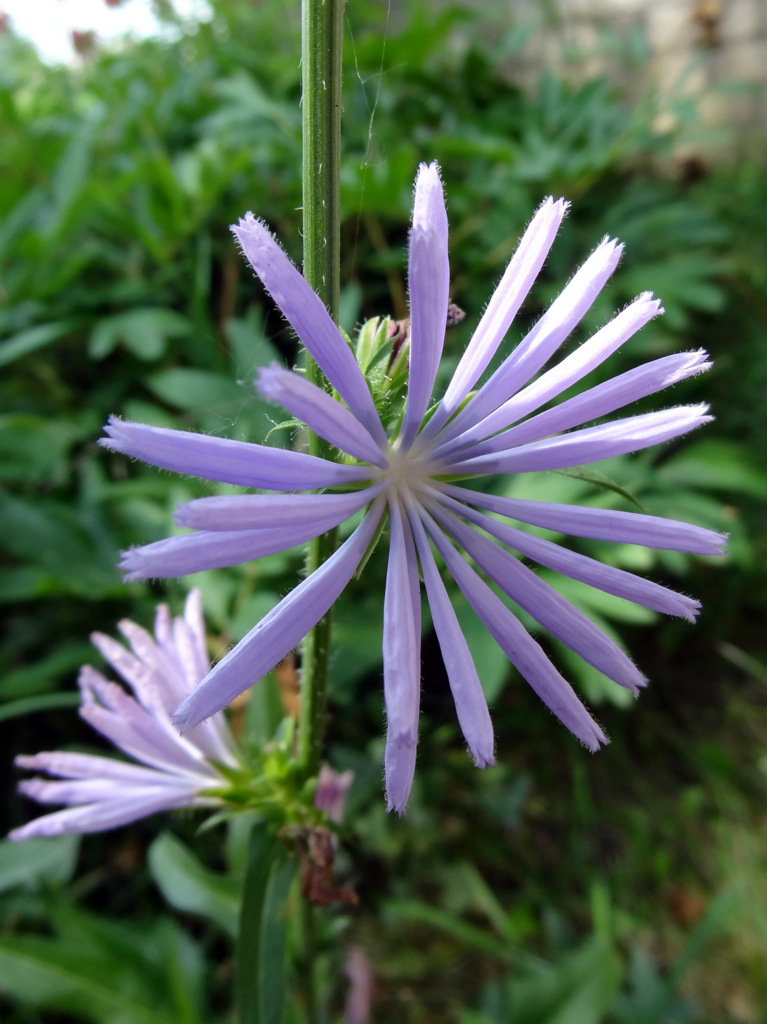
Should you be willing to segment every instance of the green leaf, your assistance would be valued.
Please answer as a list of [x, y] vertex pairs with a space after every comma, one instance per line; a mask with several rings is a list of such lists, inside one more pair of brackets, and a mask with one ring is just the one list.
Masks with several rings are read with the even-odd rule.
[[168, 833], [163, 833], [152, 844], [148, 853], [150, 871], [167, 902], [177, 910], [201, 915], [213, 921], [232, 936], [236, 935], [239, 906], [239, 882], [235, 879], [209, 871], [182, 842]]
[[85, 641], [74, 641], [62, 645], [50, 653], [39, 657], [34, 662], [9, 671], [0, 680], [0, 700], [9, 700], [14, 698], [31, 697], [36, 694], [53, 689], [58, 679], [78, 670], [80, 666], [92, 657], [93, 647]]
[[390, 918], [423, 924], [454, 938], [466, 948], [510, 963], [525, 962], [530, 955], [489, 933], [483, 929], [467, 922], [457, 915], [438, 907], [420, 903], [414, 900], [390, 900], [386, 907], [386, 913]]
[[296, 869], [296, 861], [289, 857], [282, 843], [268, 831], [266, 826], [258, 824], [253, 829], [244, 886], [237, 956], [237, 1024], [279, 1024], [282, 1020], [285, 991], [286, 959], [286, 902]]
[[507, 1019], [517, 1024], [601, 1024], [619, 991], [623, 970], [620, 960], [610, 944], [600, 939], [593, 939], [557, 963], [540, 968], [508, 983], [507, 990]]
[[632, 493], [619, 484], [600, 473], [578, 467], [579, 468], [554, 470], [551, 472], [584, 481], [602, 489], [615, 492], [644, 512], [648, 511]]
[[75, 330], [81, 323], [77, 320], [72, 319], [38, 325], [27, 329], [0, 343], [0, 367], [5, 366], [26, 355], [53, 342]]
[[137, 358], [147, 361], [155, 360], [163, 356], [168, 338], [188, 335], [192, 329], [188, 320], [173, 310], [162, 308], [138, 308], [121, 313], [99, 320], [92, 332], [87, 353], [97, 361], [107, 356], [121, 343]]
[[761, 499], [767, 498], [767, 475], [737, 443], [723, 440], [709, 440], [699, 442], [686, 448], [678, 455], [664, 462], [658, 472], [659, 478], [672, 483], [678, 487], [707, 488], [726, 491], [730, 496], [734, 493], [746, 494]]
[[0, 417], [0, 479], [19, 481], [31, 484], [49, 484], [63, 482], [68, 472], [67, 455], [72, 444], [83, 436], [82, 428], [66, 420], [18, 413]]
[[0, 840], [0, 891], [4, 891], [19, 885], [35, 887], [44, 882], [61, 883], [68, 881], [73, 875], [77, 859], [80, 837], [75, 835], [64, 835], [59, 837], [32, 839], [17, 842], [10, 840]]
[[76, 693], [52, 693], [14, 700], [0, 706], [0, 721], [2, 721], [40, 711], [54, 710], [60, 708], [77, 707], [80, 702], [80, 695]]
[[136, 993], [129, 994], [114, 987], [112, 966], [106, 958], [95, 958], [90, 950], [85, 953], [71, 943], [39, 938], [10, 936], [0, 938], [0, 992], [35, 1007], [47, 1008], [78, 1015], [99, 1024], [174, 1024], [172, 1018], [156, 1010], [150, 1001], [142, 1002]]
[[248, 396], [247, 392], [227, 375], [185, 367], [178, 367], [153, 374], [147, 381], [147, 385], [154, 394], [176, 408], [186, 411], [208, 410], [218, 406], [241, 405]]

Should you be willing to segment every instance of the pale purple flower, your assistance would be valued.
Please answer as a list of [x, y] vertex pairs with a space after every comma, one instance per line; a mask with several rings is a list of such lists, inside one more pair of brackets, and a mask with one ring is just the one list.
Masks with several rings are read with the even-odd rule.
[[20, 783], [20, 792], [42, 803], [67, 804], [66, 809], [47, 814], [11, 832], [9, 838], [19, 840], [43, 836], [101, 831], [121, 826], [159, 811], [195, 806], [215, 806], [222, 802], [212, 793], [228, 783], [215, 764], [237, 768], [233, 742], [223, 714], [215, 714], [182, 737], [173, 725], [169, 713], [209, 671], [199, 589], [189, 593], [183, 618], [172, 619], [166, 605], [158, 606], [154, 637], [134, 623], [125, 619], [118, 627], [132, 649], [103, 634], [92, 634], [94, 646], [131, 689], [133, 696], [88, 665], [82, 668], [79, 680], [82, 697], [80, 716], [138, 764], [101, 756], [66, 752], [47, 752], [15, 758], [20, 767], [44, 771], [57, 779], [33, 778]]
[[305, 542], [365, 509], [363, 519], [332, 557], [288, 594], [213, 670], [177, 710], [175, 720], [187, 729], [212, 715], [275, 665], [330, 608], [356, 571], [388, 512], [389, 553], [383, 619], [384, 692], [388, 719], [385, 770], [389, 809], [404, 810], [413, 779], [418, 729], [420, 676], [420, 576], [423, 580], [463, 733], [478, 767], [493, 763], [493, 730], [480, 682], [433, 552], [432, 544], [476, 614], [541, 699], [584, 744], [595, 750], [606, 738], [569, 685], [483, 577], [487, 577], [547, 630], [610, 678], [635, 693], [647, 682], [622, 649], [511, 552], [587, 584], [655, 610], [693, 621], [700, 605], [692, 599], [518, 529], [508, 519], [578, 536], [702, 554], [720, 554], [725, 539], [709, 530], [646, 515], [491, 496], [464, 486], [465, 477], [561, 469], [632, 452], [680, 435], [708, 421], [707, 405], [684, 406], [583, 426], [709, 367], [704, 350], [658, 358], [549, 409], [546, 405], [606, 359], [661, 310], [660, 303], [645, 292], [569, 355], [540, 372], [585, 314], [618, 263], [622, 246], [605, 238], [533, 328], [476, 393], [476, 384], [490, 363], [546, 258], [569, 204], [548, 198], [535, 214], [488, 305], [443, 397], [430, 409], [443, 346], [449, 297], [448, 224], [438, 167], [421, 165], [416, 183], [409, 261], [411, 331], [408, 394], [401, 423], [384, 425], [352, 351], [315, 294], [264, 225], [248, 213], [233, 230], [249, 262], [335, 390], [340, 402], [296, 372], [272, 366], [260, 372], [259, 390], [345, 454], [342, 464], [307, 454], [111, 419], [102, 444], [167, 469], [280, 494], [206, 497], [178, 507], [177, 522], [196, 531], [127, 552], [122, 563], [129, 579], [172, 576], [243, 562]]
[[372, 1008], [373, 994], [373, 972], [370, 958], [360, 946], [351, 946], [348, 951], [346, 963], [344, 967], [344, 973], [349, 981], [349, 987], [344, 1012], [344, 1024], [368, 1024]]
[[332, 822], [339, 825], [342, 821], [344, 808], [348, 792], [354, 780], [354, 774], [350, 769], [338, 774], [326, 764], [322, 764], [318, 777], [314, 801], [314, 805], [318, 810], [325, 811]]

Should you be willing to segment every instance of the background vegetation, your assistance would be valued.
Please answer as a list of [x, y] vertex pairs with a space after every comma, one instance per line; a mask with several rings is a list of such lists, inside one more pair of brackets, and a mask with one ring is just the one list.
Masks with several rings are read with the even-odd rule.
[[[700, 437], [600, 468], [654, 513], [688, 519], [733, 534], [726, 562], [582, 543], [583, 549], [681, 588], [704, 601], [697, 628], [557, 584], [624, 641], [653, 682], [637, 707], [563, 649], [550, 648], [598, 711], [613, 745], [591, 758], [551, 717], [476, 628], [470, 634], [498, 733], [498, 768], [478, 774], [466, 758], [434, 639], [426, 637], [419, 765], [411, 806], [403, 819], [386, 818], [382, 797], [381, 565], [374, 561], [338, 609], [328, 760], [356, 772], [338, 871], [360, 896], [358, 908], [330, 907], [319, 940], [329, 1021], [343, 1017], [345, 952], [359, 946], [371, 961], [375, 982], [374, 1020], [468, 1024], [654, 1024], [767, 1022], [766, 699], [767, 355], [764, 344], [767, 199], [765, 168], [734, 141], [728, 156], [697, 150], [694, 100], [629, 99], [604, 79], [570, 82], [550, 72], [523, 89], [511, 73], [524, 31], [505, 31], [467, 8], [412, 4], [385, 28], [377, 4], [354, 3], [347, 11], [343, 185], [344, 327], [376, 314], [405, 314], [404, 259], [412, 184], [418, 161], [439, 159], [448, 191], [454, 298], [469, 315], [448, 341], [455, 360], [533, 209], [545, 194], [566, 195], [574, 206], [533, 296], [507, 340], [512, 345], [606, 232], [628, 243], [621, 267], [587, 319], [591, 329], [644, 288], [660, 294], [667, 312], [609, 362], [610, 375], [650, 355], [705, 346], [716, 360], [712, 373], [679, 389], [671, 401], [711, 400], [718, 421]], [[119, 549], [168, 535], [175, 502], [208, 492], [201, 485], [110, 456], [94, 443], [108, 414], [261, 441], [272, 425], [251, 384], [258, 364], [294, 353], [294, 341], [233, 248], [226, 226], [249, 208], [265, 218], [299, 260], [300, 132], [297, 10], [216, 0], [213, 20], [169, 43], [145, 42], [87, 55], [76, 68], [47, 68], [12, 34], [0, 35], [0, 590], [4, 625], [0, 713], [6, 767], [18, 752], [99, 745], [76, 717], [75, 671], [92, 656], [87, 634], [128, 616], [148, 625], [158, 599], [179, 608], [186, 586], [202, 584], [214, 654], [236, 639], [293, 584], [300, 551], [160, 587], [122, 584], [115, 566]], [[197, 834], [198, 819], [181, 816], [82, 840], [0, 844], [0, 1016], [10, 1024], [191, 1024], [230, 1020], [231, 940], [243, 851], [238, 829]], [[547, 474], [505, 485], [524, 496], [622, 505], [624, 499], [571, 477]], [[268, 679], [235, 725], [266, 737], [281, 713], [278, 681]], [[4, 830], [36, 812], [13, 793], [10, 769]], [[299, 996], [288, 1019], [305, 1020]]]

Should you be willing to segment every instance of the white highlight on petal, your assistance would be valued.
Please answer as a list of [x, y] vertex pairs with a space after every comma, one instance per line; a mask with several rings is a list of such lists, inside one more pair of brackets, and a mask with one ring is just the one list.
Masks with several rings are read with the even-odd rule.
[[219, 531], [261, 530], [282, 528], [287, 531], [314, 523], [320, 524], [319, 533], [325, 532], [353, 515], [370, 502], [384, 489], [386, 483], [380, 483], [358, 491], [340, 494], [240, 495], [199, 498], [177, 506], [175, 518], [179, 525], [200, 530]]
[[623, 248], [613, 240], [605, 239], [578, 271], [558, 298], [487, 382], [447, 427], [443, 436], [445, 440], [450, 439], [491, 413], [508, 400], [546, 363], [588, 310], [617, 265]]
[[410, 365], [407, 398], [401, 435], [401, 445], [408, 448], [413, 442], [429, 405], [443, 348], [449, 295], [448, 226], [442, 186], [436, 164], [422, 164], [416, 180], [412, 230], [410, 240], [409, 263], [410, 326]]
[[656, 392], [708, 369], [711, 365], [704, 350], [690, 353], [679, 353], [648, 362], [596, 386], [493, 437], [470, 447], [455, 456], [460, 458], [510, 450], [532, 441], [578, 427], [584, 423], [598, 419]]
[[[493, 412], [482, 418], [479, 406], [470, 406], [471, 413], [478, 416], [475, 423], [452, 441], [438, 448], [435, 454], [443, 457], [449, 451], [490, 436], [529, 415], [546, 402], [560, 394], [602, 363], [650, 320], [662, 312], [659, 301], [653, 299], [649, 293], [644, 293], [575, 351], [503, 404]], [[655, 390], [665, 386], [661, 384]]]

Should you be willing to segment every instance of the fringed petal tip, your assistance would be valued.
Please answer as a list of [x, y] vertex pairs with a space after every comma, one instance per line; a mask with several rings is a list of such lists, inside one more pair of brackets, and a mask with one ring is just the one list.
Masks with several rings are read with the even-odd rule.
[[421, 164], [415, 181], [412, 226], [413, 233], [421, 231], [436, 230], [442, 234], [447, 234], [447, 222], [443, 187], [437, 162], [429, 164]]
[[694, 625], [701, 610], [702, 605], [700, 601], [680, 595], [680, 600], [678, 603], [678, 609], [677, 616], [682, 619]]
[[181, 736], [185, 735], [199, 724], [206, 719], [201, 719], [198, 721], [192, 721], [192, 714], [188, 706], [189, 702], [188, 697], [170, 713], [170, 720]]
[[543, 201], [536, 210], [536, 214], [546, 208], [551, 208], [552, 212], [556, 211], [558, 216], [563, 217], [567, 216], [571, 207], [571, 203], [563, 197], [561, 197], [555, 201], [550, 194]]
[[443, 186], [441, 176], [441, 172], [438, 162], [420, 163], [414, 184], [413, 192], [414, 196], [414, 207], [417, 207], [419, 197], [430, 192], [433, 193], [438, 190], [439, 194], [443, 196]]
[[236, 237], [240, 231], [250, 231], [259, 226], [268, 231], [263, 221], [256, 217], [251, 211], [247, 211], [243, 216], [239, 218], [236, 224], [230, 224], [229, 229]]
[[282, 247], [272, 232], [269, 226], [263, 219], [255, 217], [251, 212], [247, 212], [237, 223], [230, 225], [230, 229], [241, 252], [250, 263], [254, 270], [258, 273], [258, 269], [252, 258], [256, 252], [263, 249], [283, 251]]
[[140, 546], [135, 546], [122, 552], [118, 564], [118, 568], [123, 574], [123, 582], [129, 583], [130, 582], [141, 581], [152, 578], [152, 574], [147, 565]]
[[471, 750], [471, 755], [474, 761], [476, 767], [483, 770], [489, 767], [494, 767], [495, 761], [494, 752], [491, 751], [489, 754], [484, 754], [477, 750]]
[[610, 740], [601, 728], [592, 719], [592, 726], [591, 735], [587, 737], [578, 737], [581, 741], [592, 753], [596, 753], [604, 746], [609, 744]]
[[123, 429], [124, 420], [113, 414], [108, 417], [107, 423], [103, 427], [105, 436], [97, 439], [98, 444], [110, 450], [117, 451], [124, 451], [124, 446], [127, 441], [124, 434]]

